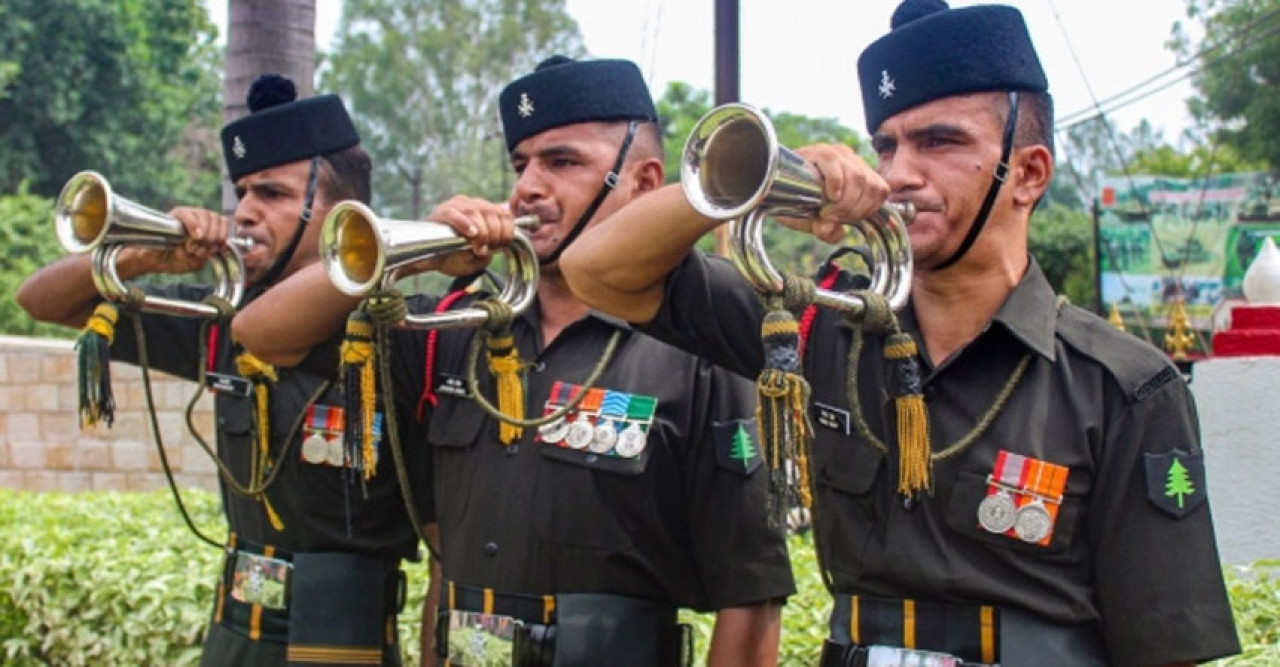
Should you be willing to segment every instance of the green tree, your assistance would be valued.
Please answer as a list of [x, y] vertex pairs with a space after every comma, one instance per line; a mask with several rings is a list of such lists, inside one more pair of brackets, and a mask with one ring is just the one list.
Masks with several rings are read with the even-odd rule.
[[1179, 21], [1174, 25], [1169, 45], [1184, 61], [1198, 58], [1200, 65], [1192, 79], [1199, 94], [1188, 101], [1189, 110], [1195, 118], [1213, 126], [1216, 139], [1236, 149], [1244, 159], [1261, 161], [1273, 166], [1280, 165], [1280, 31], [1280, 0], [1185, 0], [1187, 20], [1197, 26], [1193, 29]]
[[1177, 497], [1178, 507], [1182, 508], [1184, 504], [1184, 496], [1194, 495], [1196, 490], [1185, 467], [1175, 456], [1167, 472], [1166, 487], [1165, 493], [1166, 497]]
[[20, 183], [12, 196], [0, 196], [0, 246], [6, 250], [0, 257], [0, 321], [0, 333], [20, 335], [53, 335], [66, 337], [72, 334], [68, 329], [35, 322], [18, 306], [13, 296], [22, 281], [39, 267], [61, 256], [63, 252], [53, 233], [53, 203], [51, 199], [40, 197], [29, 193], [26, 183]]
[[386, 216], [420, 218], [436, 202], [460, 193], [504, 201], [512, 183], [497, 105], [497, 94], [506, 83], [531, 71], [538, 62], [555, 53], [578, 57], [583, 51], [577, 24], [567, 13], [564, 0], [441, 0], [433, 2], [405, 2], [397, 0], [347, 0], [322, 88], [342, 94], [351, 107], [363, 142], [375, 160], [374, 186], [377, 209]]
[[747, 429], [744, 424], [740, 423], [732, 438], [731, 458], [741, 462], [745, 465], [757, 456], [757, 451], [750, 433]]
[[1056, 292], [1067, 296], [1073, 304], [1092, 309], [1095, 304], [1095, 259], [1092, 221], [1089, 213], [1081, 208], [1052, 202], [1040, 206], [1030, 220], [1029, 248]]
[[160, 208], [179, 202], [216, 203], [218, 147], [211, 129], [218, 127], [218, 55], [213, 43], [215, 31], [200, 0], [8, 0], [0, 5], [0, 51], [5, 62], [0, 68], [10, 80], [0, 99], [0, 192], [14, 192], [20, 182], [29, 181], [31, 193], [53, 197], [73, 172], [91, 168], [102, 172], [123, 195]]

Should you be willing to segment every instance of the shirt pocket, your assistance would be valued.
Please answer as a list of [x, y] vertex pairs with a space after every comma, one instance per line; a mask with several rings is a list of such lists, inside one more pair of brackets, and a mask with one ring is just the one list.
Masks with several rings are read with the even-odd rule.
[[533, 517], [540, 537], [552, 545], [590, 548], [614, 551], [629, 548], [633, 529], [650, 505], [648, 480], [644, 473], [650, 457], [649, 446], [635, 459], [594, 454], [542, 444], [535, 495]]
[[248, 437], [252, 433], [254, 421], [252, 399], [240, 396], [218, 393], [215, 400], [216, 418], [219, 430], [228, 436], [237, 439]]
[[441, 395], [438, 404], [428, 414], [428, 438], [432, 445], [447, 451], [467, 450], [473, 447], [484, 438], [487, 423], [491, 421], [483, 410], [470, 399]]
[[472, 498], [484, 489], [483, 479], [480, 475], [482, 466], [481, 453], [474, 451], [478, 443], [490, 441], [497, 447], [496, 438], [488, 435], [493, 421], [470, 399], [441, 395], [438, 404], [428, 413], [427, 436], [433, 459], [431, 484], [437, 516], [445, 533], [462, 528], [466, 520]]
[[1003, 533], [992, 533], [981, 526], [978, 517], [978, 506], [987, 496], [988, 485], [986, 474], [969, 470], [961, 470], [952, 489], [945, 516], [946, 523], [953, 530], [963, 535], [997, 547], [1033, 554], [1062, 554], [1070, 549], [1082, 520], [1084, 511], [1084, 496], [1078, 493], [1065, 492], [1057, 512], [1049, 542], [1045, 545], [1023, 541], [1017, 537]]
[[863, 568], [862, 557], [888, 512], [878, 480], [883, 474], [885, 455], [866, 443], [837, 431], [819, 429], [814, 440], [814, 476], [816, 492], [816, 535], [825, 555], [825, 564], [840, 578], [855, 580], [861, 576]]

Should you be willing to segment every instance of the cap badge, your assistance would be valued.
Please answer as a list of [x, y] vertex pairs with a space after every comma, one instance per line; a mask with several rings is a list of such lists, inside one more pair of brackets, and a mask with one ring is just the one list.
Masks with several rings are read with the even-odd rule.
[[891, 98], [896, 89], [896, 84], [889, 74], [887, 70], [882, 70], [882, 77], [878, 89], [880, 96], [884, 99]]
[[517, 110], [521, 118], [526, 118], [532, 116], [535, 110], [533, 103], [526, 93], [522, 92]]
[[247, 154], [247, 150], [239, 135], [234, 137], [232, 148], [232, 152], [237, 159], [242, 159]]

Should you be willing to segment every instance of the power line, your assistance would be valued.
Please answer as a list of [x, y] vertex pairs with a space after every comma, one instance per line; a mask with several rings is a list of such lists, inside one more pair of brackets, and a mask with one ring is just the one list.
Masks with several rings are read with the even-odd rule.
[[[1209, 60], [1209, 56], [1238, 41], [1237, 49], [1244, 49], [1263, 38], [1280, 31], [1280, 8], [1266, 11], [1236, 33], [1200, 50], [1187, 59], [1103, 100], [1094, 99], [1092, 105], [1060, 117], [1055, 124], [1056, 129], [1066, 129], [1110, 113], [1157, 94], [1199, 72], [1218, 65], [1232, 53], [1223, 53]], [[1048, 0], [1051, 8], [1087, 88], [1093, 98], [1093, 92], [1063, 25], [1051, 0]], [[1145, 89], [1176, 73], [1176, 78], [1165, 81], [1154, 88]], [[1265, 25], [1274, 21], [1275, 25]]]

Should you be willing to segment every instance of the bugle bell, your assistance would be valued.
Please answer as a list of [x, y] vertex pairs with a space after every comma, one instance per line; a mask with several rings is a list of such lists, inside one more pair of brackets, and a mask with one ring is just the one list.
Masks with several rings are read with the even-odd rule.
[[[469, 243], [444, 223], [381, 219], [361, 202], [350, 200], [337, 203], [323, 221], [320, 239], [320, 254], [330, 281], [339, 291], [352, 296], [363, 296], [377, 288], [389, 288], [398, 278], [399, 270], [413, 263], [465, 248]], [[518, 314], [533, 302], [540, 273], [536, 251], [521, 230], [534, 230], [540, 225], [537, 216], [523, 216], [515, 220], [518, 230], [510, 246], [503, 250], [508, 259], [509, 277], [498, 298], [506, 303]], [[432, 329], [482, 326], [488, 318], [487, 312], [477, 308], [466, 308], [444, 313], [406, 316], [404, 325]]]
[[[769, 216], [815, 217], [826, 202], [821, 178], [816, 169], [797, 154], [778, 143], [772, 123], [762, 112], [748, 105], [734, 103], [714, 108], [698, 121], [687, 140], [681, 156], [681, 183], [687, 199], [700, 214], [717, 220], [730, 220], [730, 260], [758, 292], [773, 294], [783, 291], [783, 279], [769, 260], [764, 246], [762, 224]], [[850, 223], [864, 238], [873, 261], [871, 290], [886, 297], [895, 310], [907, 304], [913, 264], [907, 227], [915, 212], [911, 205], [887, 204], [870, 218]], [[818, 288], [814, 302], [839, 310], [859, 314], [866, 306], [859, 296]]]
[[[147, 246], [158, 247], [180, 245], [187, 240], [186, 228], [175, 218], [116, 195], [105, 178], [95, 171], [82, 171], [73, 176], [62, 189], [55, 206], [55, 232], [60, 243], [67, 252], [75, 254], [92, 253], [91, 272], [95, 286], [105, 299], [118, 303], [127, 300], [129, 288], [120, 277], [117, 268], [118, 253], [130, 246]], [[243, 296], [245, 273], [243, 261], [236, 247], [244, 239], [231, 239], [223, 249], [209, 261], [216, 278], [213, 294], [236, 307]], [[214, 319], [221, 315], [217, 308], [209, 304], [147, 295], [141, 306], [146, 311]]]

